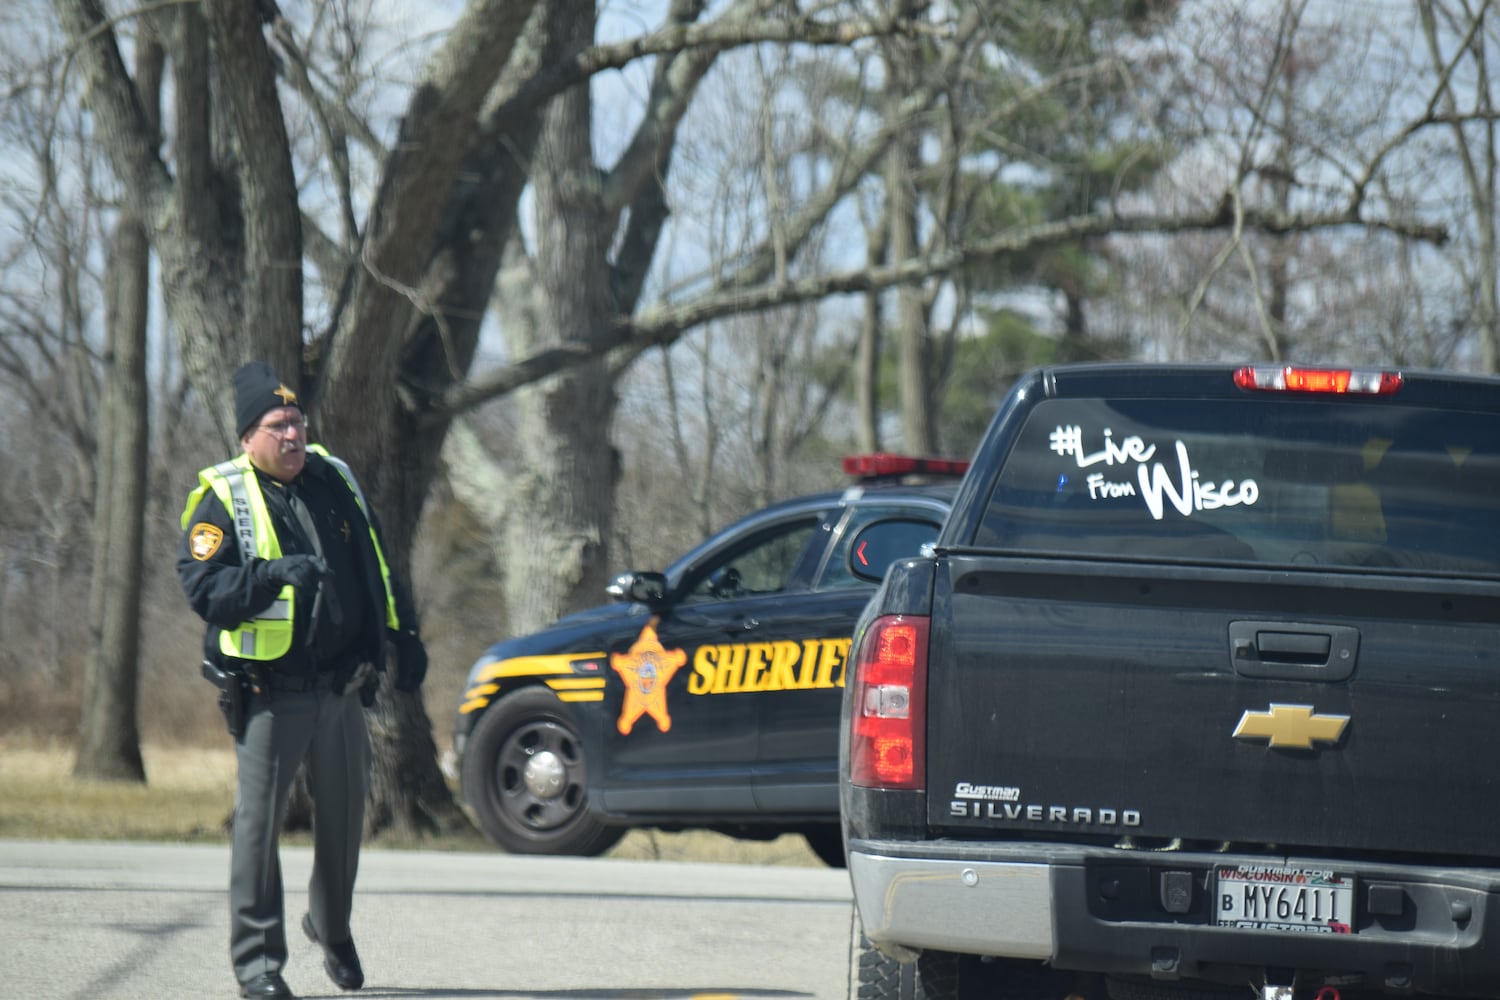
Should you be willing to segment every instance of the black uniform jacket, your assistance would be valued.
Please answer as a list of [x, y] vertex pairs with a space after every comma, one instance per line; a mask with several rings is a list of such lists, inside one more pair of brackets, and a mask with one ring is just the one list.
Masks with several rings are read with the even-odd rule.
[[[268, 668], [302, 675], [368, 662], [385, 669], [386, 591], [370, 529], [354, 494], [337, 469], [320, 456], [309, 451], [303, 472], [289, 485], [254, 469], [284, 556], [299, 553], [322, 554], [332, 573], [321, 583], [322, 593], [309, 587], [297, 593], [292, 649], [285, 657], [265, 664]], [[233, 629], [268, 607], [279, 593], [280, 584], [258, 581], [254, 566], [264, 561], [252, 556], [249, 566], [242, 562], [232, 518], [214, 491], [208, 490], [194, 510], [180, 544], [177, 566], [179, 581], [192, 609], [206, 622], [205, 655], [219, 664], [227, 659], [219, 649], [220, 631]], [[207, 523], [219, 529], [222, 540], [212, 552], [195, 554], [191, 542], [195, 526]], [[409, 598], [393, 574], [391, 583], [402, 628], [412, 629], [416, 620]], [[303, 526], [309, 516], [319, 538], [314, 543]], [[303, 518], [294, 511], [294, 498], [304, 504]]]

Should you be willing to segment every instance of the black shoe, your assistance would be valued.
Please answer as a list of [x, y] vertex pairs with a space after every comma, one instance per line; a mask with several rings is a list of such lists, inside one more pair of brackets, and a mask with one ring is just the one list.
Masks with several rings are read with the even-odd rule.
[[303, 915], [302, 928], [309, 941], [323, 946], [325, 970], [334, 983], [344, 990], [359, 990], [364, 982], [364, 974], [354, 945], [352, 940], [336, 945], [323, 944], [315, 933], [309, 913]]
[[247, 998], [266, 998], [266, 1000], [292, 1000], [294, 995], [278, 972], [264, 973], [241, 985], [241, 996]]

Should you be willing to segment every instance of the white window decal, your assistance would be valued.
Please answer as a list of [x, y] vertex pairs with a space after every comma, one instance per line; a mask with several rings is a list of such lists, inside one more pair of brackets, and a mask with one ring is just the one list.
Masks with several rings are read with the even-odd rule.
[[[1060, 457], [1072, 457], [1079, 469], [1101, 464], [1111, 467], [1135, 464], [1135, 482], [1127, 478], [1112, 479], [1099, 472], [1089, 473], [1084, 482], [1090, 500], [1112, 500], [1140, 496], [1153, 519], [1160, 521], [1170, 508], [1185, 518], [1197, 512], [1257, 503], [1260, 488], [1254, 479], [1206, 479], [1191, 462], [1187, 446], [1180, 439], [1174, 441], [1175, 470], [1162, 461], [1151, 462], [1158, 448], [1134, 434], [1117, 442], [1110, 428], [1103, 429], [1103, 447], [1090, 453], [1086, 448], [1082, 427], [1058, 425], [1049, 436], [1049, 448]], [[1059, 479], [1060, 490], [1069, 480], [1064, 476]]]

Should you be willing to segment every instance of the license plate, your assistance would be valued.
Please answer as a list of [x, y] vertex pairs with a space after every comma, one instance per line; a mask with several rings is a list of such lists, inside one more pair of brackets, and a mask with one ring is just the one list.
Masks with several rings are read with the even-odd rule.
[[1271, 865], [1221, 866], [1216, 868], [1216, 925], [1248, 929], [1337, 934], [1353, 934], [1355, 876], [1321, 869]]

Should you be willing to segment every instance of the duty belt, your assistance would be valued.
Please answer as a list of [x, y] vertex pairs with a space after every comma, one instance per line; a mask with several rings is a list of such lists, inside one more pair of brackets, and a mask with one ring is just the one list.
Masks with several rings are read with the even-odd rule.
[[335, 670], [322, 670], [312, 675], [300, 675], [281, 673], [271, 671], [267, 673], [266, 679], [271, 690], [282, 692], [305, 692], [319, 690], [332, 690], [335, 678]]

